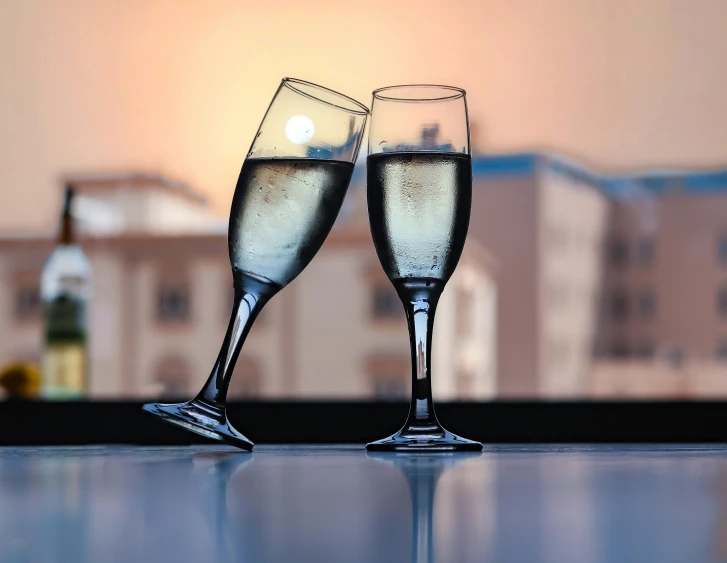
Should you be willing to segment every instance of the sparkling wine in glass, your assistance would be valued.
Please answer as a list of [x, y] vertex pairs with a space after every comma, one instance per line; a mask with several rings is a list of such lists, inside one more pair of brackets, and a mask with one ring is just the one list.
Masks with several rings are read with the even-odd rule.
[[472, 193], [472, 178], [468, 122], [465, 92], [459, 88], [429, 85], [383, 87], [373, 93], [372, 116], [367, 164], [367, 192], [370, 227], [375, 247], [382, 266], [404, 304], [410, 336], [412, 367], [412, 395], [409, 416], [403, 428], [391, 437], [368, 444], [366, 449], [374, 451], [435, 451], [482, 450], [480, 443], [464, 439], [445, 430], [438, 421], [433, 408], [431, 380], [432, 331], [437, 303], [460, 258], [468, 230]]
[[228, 422], [225, 409], [226, 395], [237, 357], [253, 322], [266, 302], [295, 278], [315, 256], [332, 228], [346, 194], [369, 112], [367, 108], [355, 100], [331, 90], [308, 82], [289, 78], [282, 81], [264, 117], [241, 170], [233, 199], [229, 224], [228, 245], [235, 290], [234, 307], [222, 346], [209, 378], [200, 392], [192, 401], [179, 404], [146, 403], [144, 410], [192, 432], [248, 450], [254, 445]]

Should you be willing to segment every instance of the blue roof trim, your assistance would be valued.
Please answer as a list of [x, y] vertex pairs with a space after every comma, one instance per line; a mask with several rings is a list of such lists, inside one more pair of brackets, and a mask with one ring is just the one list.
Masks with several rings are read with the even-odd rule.
[[473, 176], [477, 178], [530, 175], [535, 172], [537, 165], [538, 155], [534, 153], [513, 153], [515, 154], [499, 155], [477, 156], [473, 158], [472, 163]]
[[474, 156], [472, 165], [474, 179], [481, 179], [514, 176], [523, 176], [535, 174], [539, 170], [545, 170], [568, 177], [574, 180], [597, 188], [614, 198], [625, 198], [649, 195], [660, 195], [666, 192], [669, 184], [686, 193], [710, 193], [727, 192], [727, 168], [713, 171], [677, 171], [644, 173], [629, 175], [610, 176], [597, 174], [578, 164], [559, 156], [546, 153], [526, 152], [495, 155]]
[[683, 178], [684, 184], [687, 191], [702, 192], [708, 192], [723, 191], [727, 190], [727, 169], [712, 173], [693, 173]]

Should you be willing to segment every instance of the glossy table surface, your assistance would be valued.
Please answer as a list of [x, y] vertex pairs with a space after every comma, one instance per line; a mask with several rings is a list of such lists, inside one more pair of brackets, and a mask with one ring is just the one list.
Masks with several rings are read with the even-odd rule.
[[269, 562], [416, 562], [689, 563], [727, 561], [727, 446], [652, 446], [488, 446], [481, 455], [422, 455], [368, 454], [360, 447], [258, 446], [252, 455], [219, 446], [148, 448], [119, 446], [67, 448], [0, 448], [0, 562], [197, 562], [220, 561]]

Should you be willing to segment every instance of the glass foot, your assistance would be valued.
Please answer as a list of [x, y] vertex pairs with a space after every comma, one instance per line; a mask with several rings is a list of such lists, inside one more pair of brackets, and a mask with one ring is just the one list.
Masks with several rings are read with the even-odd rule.
[[471, 451], [480, 451], [484, 448], [481, 443], [463, 438], [441, 428], [423, 430], [406, 427], [390, 437], [365, 445], [368, 451], [378, 451], [419, 452], [425, 453], [440, 452]]
[[234, 428], [227, 419], [225, 411], [195, 399], [186, 403], [171, 404], [153, 403], [148, 403], [143, 406], [143, 410], [159, 417], [166, 422], [170, 423], [213, 440], [224, 442], [250, 452], [253, 447], [253, 443]]

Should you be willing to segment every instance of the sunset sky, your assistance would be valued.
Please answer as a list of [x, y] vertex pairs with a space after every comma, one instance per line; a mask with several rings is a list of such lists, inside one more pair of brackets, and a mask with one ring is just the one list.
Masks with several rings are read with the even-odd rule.
[[581, 158], [601, 169], [727, 165], [727, 2], [716, 0], [477, 0], [445, 1], [209, 0], [0, 0], [0, 230], [27, 230], [47, 227], [54, 219], [60, 197], [58, 178], [64, 173], [137, 170], [166, 173], [208, 194], [219, 213], [226, 214], [241, 163], [264, 111], [282, 76], [294, 76], [326, 85], [370, 105], [370, 91], [383, 85], [428, 82], [458, 85], [467, 90], [472, 119], [479, 125], [478, 146], [490, 152], [543, 147]]

